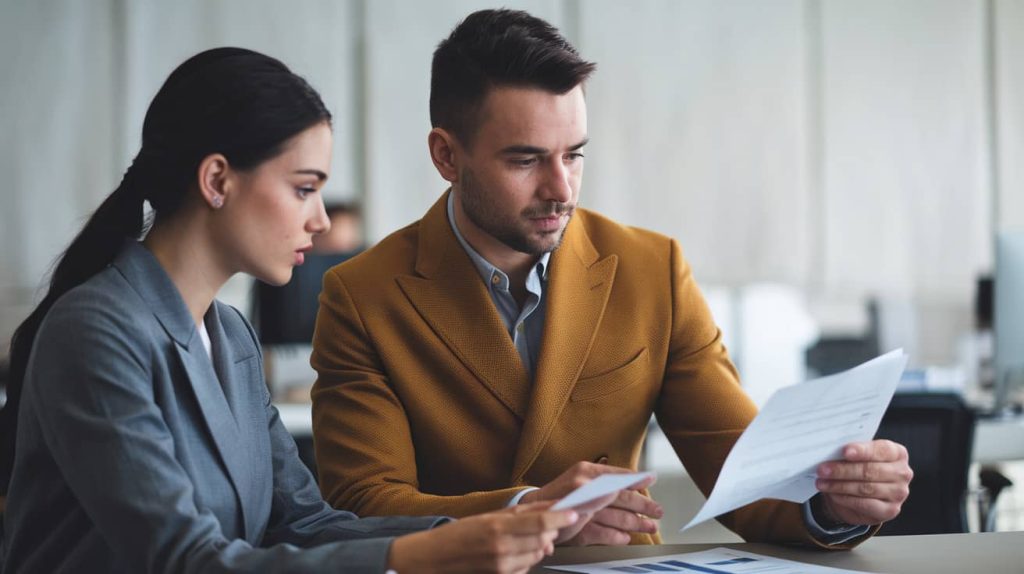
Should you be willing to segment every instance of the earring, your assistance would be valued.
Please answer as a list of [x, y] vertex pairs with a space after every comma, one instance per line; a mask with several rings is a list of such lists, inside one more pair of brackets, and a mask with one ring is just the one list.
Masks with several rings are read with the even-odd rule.
[[221, 208], [223, 204], [223, 200], [221, 196], [216, 196], [215, 194], [211, 200], [214, 209], [219, 209]]

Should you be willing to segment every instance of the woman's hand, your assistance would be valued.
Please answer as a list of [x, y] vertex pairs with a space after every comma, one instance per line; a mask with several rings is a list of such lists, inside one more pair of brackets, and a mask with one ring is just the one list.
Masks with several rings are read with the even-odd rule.
[[388, 567], [401, 574], [441, 572], [448, 573], [470, 572], [475, 573], [515, 573], [524, 572], [552, 552], [559, 530], [575, 523], [579, 517], [573, 510], [550, 511], [551, 502], [524, 504], [500, 511], [464, 518], [435, 529], [404, 536], [395, 540], [389, 554]]

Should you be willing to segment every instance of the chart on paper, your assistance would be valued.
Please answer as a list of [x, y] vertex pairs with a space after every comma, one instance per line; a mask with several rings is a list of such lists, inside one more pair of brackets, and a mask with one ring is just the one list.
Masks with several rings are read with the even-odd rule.
[[724, 548], [718, 548], [707, 551], [586, 564], [546, 566], [550, 569], [587, 574], [657, 574], [665, 572], [677, 572], [715, 574], [872, 574], [867, 572], [832, 568], [782, 559]]

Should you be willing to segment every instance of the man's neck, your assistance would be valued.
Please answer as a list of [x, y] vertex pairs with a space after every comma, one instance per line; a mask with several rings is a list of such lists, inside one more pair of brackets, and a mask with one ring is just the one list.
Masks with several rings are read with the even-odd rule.
[[454, 219], [459, 232], [468, 244], [484, 259], [506, 274], [510, 281], [510, 289], [518, 301], [520, 297], [515, 294], [520, 291], [525, 299], [525, 281], [530, 271], [540, 259], [540, 255], [524, 253], [511, 248], [479, 228], [468, 218], [463, 210], [459, 201], [454, 201]]

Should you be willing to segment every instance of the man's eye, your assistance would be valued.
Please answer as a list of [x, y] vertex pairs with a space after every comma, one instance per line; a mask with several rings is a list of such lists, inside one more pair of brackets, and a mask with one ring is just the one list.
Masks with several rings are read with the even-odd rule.
[[519, 167], [529, 167], [533, 165], [537, 162], [536, 158], [516, 158], [509, 160], [512, 165]]
[[584, 158], [584, 154], [577, 152], [573, 152], [566, 155], [566, 161], [570, 162], [574, 162]]

